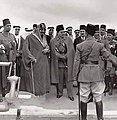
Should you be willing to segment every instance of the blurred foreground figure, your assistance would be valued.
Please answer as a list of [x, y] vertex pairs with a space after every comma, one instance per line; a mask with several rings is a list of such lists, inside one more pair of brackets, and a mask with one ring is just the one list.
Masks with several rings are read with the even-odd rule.
[[[36, 95], [43, 95], [47, 93], [45, 92], [49, 92], [50, 88], [50, 80], [49, 65], [47, 55], [49, 52], [50, 51], [49, 48], [47, 41], [45, 38], [44, 34], [45, 28], [43, 24], [41, 26], [39, 25], [36, 30], [26, 37], [26, 39], [24, 45], [22, 54], [23, 58], [23, 62], [25, 67], [25, 75], [26, 91], [33, 93]], [[41, 29], [41, 34], [40, 32]]]

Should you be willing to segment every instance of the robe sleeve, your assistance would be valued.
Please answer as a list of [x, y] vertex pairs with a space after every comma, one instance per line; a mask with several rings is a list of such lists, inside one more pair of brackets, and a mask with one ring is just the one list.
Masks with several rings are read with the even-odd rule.
[[30, 49], [31, 45], [30, 47], [30, 43], [29, 39], [30, 41], [29, 37], [26, 37], [26, 39], [23, 46], [22, 53], [22, 57], [25, 69], [28, 70], [31, 68], [31, 62], [34, 62], [35, 60], [35, 58], [31, 53]]
[[103, 47], [105, 46], [102, 46], [101, 49], [101, 53], [106, 60], [110, 62], [116, 66], [117, 66], [117, 57], [112, 54]]
[[77, 80], [77, 74], [79, 73], [80, 69], [80, 52], [78, 48], [78, 46], [76, 46], [76, 51], [74, 60], [73, 71], [73, 80]]

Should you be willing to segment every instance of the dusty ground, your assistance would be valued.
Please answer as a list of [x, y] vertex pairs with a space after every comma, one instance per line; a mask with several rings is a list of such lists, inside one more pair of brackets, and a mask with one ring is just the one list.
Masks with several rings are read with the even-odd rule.
[[[20, 108], [21, 106], [21, 113], [24, 120], [48, 120], [52, 119], [54, 120], [55, 118], [58, 120], [62, 120], [66, 119], [73, 120], [78, 120], [78, 103], [78, 96], [76, 95], [77, 91], [77, 88], [74, 88], [74, 95], [75, 101], [70, 101], [67, 96], [66, 89], [64, 89], [64, 95], [60, 99], [56, 98], [56, 91], [54, 86], [52, 86], [51, 91], [51, 92], [44, 97], [36, 97], [32, 95], [31, 99], [17, 98], [11, 100], [7, 99], [5, 100], [9, 102], [9, 104], [10, 110], [7, 112], [0, 112], [0, 120], [15, 120], [17, 112], [17, 108]], [[114, 94], [111, 96], [108, 95], [103, 97], [104, 105], [104, 112], [105, 120], [117, 120], [117, 90], [114, 90]], [[95, 104], [93, 103], [89, 103], [88, 106], [88, 118], [90, 118], [90, 120], [96, 120]], [[29, 94], [27, 93], [20, 92], [20, 95], [25, 94]]]

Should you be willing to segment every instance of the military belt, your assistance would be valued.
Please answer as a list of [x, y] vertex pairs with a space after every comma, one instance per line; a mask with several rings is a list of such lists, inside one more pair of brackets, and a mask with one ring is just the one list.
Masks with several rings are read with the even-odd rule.
[[81, 64], [98, 64], [98, 61], [90, 61], [86, 60], [88, 61], [81, 61]]

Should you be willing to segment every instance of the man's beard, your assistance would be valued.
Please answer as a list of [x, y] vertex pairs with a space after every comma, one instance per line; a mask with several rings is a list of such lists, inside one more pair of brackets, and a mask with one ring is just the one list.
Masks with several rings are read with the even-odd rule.
[[10, 30], [6, 30], [6, 32], [10, 32]]

